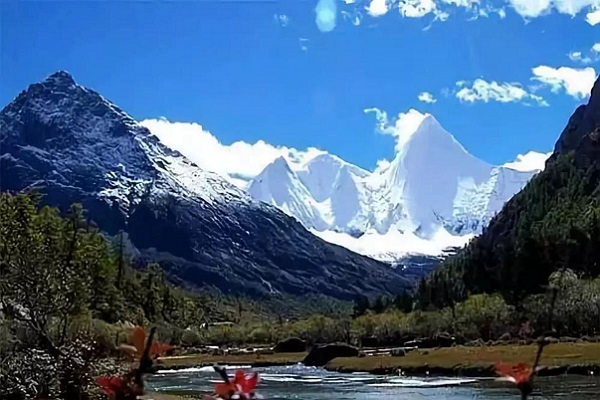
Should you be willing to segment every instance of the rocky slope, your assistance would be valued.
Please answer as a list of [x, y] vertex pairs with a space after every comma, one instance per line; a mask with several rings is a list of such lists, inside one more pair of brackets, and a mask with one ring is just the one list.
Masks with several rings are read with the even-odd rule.
[[227, 292], [263, 295], [279, 292], [293, 294], [320, 293], [341, 298], [351, 298], [357, 293], [376, 294], [396, 292], [408, 286], [407, 280], [385, 265], [323, 241], [309, 233], [297, 221], [271, 206], [260, 203], [216, 174], [202, 170], [178, 153], [167, 149], [147, 130], [116, 106], [92, 90], [77, 85], [67, 72], [57, 72], [42, 82], [31, 85], [0, 112], [0, 187], [2, 191], [21, 191], [35, 188], [44, 194], [43, 202], [63, 209], [73, 202], [80, 202], [103, 231], [111, 235], [124, 229], [144, 260], [159, 261], [172, 277], [191, 287], [213, 286]]

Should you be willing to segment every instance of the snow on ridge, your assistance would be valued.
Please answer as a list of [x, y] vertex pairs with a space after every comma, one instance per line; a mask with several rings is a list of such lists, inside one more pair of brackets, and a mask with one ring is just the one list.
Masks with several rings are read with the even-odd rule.
[[519, 154], [515, 160], [504, 164], [504, 167], [519, 171], [529, 171], [538, 170], [540, 171], [544, 169], [546, 160], [549, 158], [552, 153], [543, 153], [532, 151], [530, 151], [524, 154]]
[[[113, 103], [95, 91], [77, 84], [70, 74], [64, 71], [57, 71], [42, 81], [31, 85], [6, 107], [20, 108], [25, 104], [40, 121], [51, 124], [57, 128], [57, 135], [70, 136], [69, 140], [62, 140], [59, 145], [46, 149], [56, 161], [58, 167], [69, 171], [71, 166], [79, 168], [83, 165], [104, 179], [97, 186], [97, 194], [108, 202], [116, 200], [125, 211], [138, 202], [143, 194], [151, 190], [167, 191], [175, 196], [200, 198], [208, 202], [224, 204], [230, 203], [259, 204], [243, 190], [230, 183], [217, 173], [203, 170], [180, 153], [167, 147], [145, 127]], [[10, 115], [12, 110], [8, 108], [4, 111]], [[45, 141], [56, 140], [52, 136]]]

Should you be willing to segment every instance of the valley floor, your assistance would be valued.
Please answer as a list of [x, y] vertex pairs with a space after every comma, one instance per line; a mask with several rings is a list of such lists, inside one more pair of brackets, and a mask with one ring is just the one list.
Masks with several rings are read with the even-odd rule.
[[[514, 364], [522, 362], [532, 364], [537, 350], [535, 345], [503, 345], [499, 346], [469, 347], [462, 346], [425, 350], [417, 350], [409, 352], [404, 356], [377, 355], [348, 358], [335, 358], [324, 368], [341, 372], [367, 372], [377, 374], [398, 374], [399, 370], [409, 375], [433, 374], [448, 375], [494, 376], [494, 365], [500, 362]], [[545, 346], [540, 365], [546, 367], [539, 374], [544, 375], [565, 373], [582, 374], [594, 373], [600, 375], [600, 343], [558, 343]], [[228, 356], [216, 356], [203, 354], [175, 357], [162, 358], [159, 365], [163, 369], [176, 369], [194, 366], [203, 366], [216, 364], [241, 365], [250, 365], [254, 367], [295, 364], [301, 362], [306, 353], [280, 353], [269, 355], [258, 355], [252, 354]]]

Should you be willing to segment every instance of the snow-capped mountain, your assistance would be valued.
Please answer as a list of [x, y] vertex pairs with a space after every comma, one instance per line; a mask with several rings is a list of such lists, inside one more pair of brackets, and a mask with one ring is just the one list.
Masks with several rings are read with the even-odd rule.
[[503, 166], [493, 166], [472, 156], [439, 123], [432, 115], [427, 115], [415, 131], [403, 138], [396, 156], [386, 168], [371, 173], [346, 162], [335, 156], [325, 153], [300, 163], [289, 163], [282, 156], [269, 164], [249, 185], [247, 190], [254, 198], [276, 206], [324, 239], [369, 256], [382, 259], [394, 259], [407, 254], [439, 254], [447, 247], [461, 246], [482, 229], [496, 212], [539, 171], [521, 171]]
[[[253, 199], [243, 190], [231, 184], [217, 174], [203, 170], [179, 153], [168, 149], [149, 131], [112, 103], [93, 91], [78, 85], [67, 72], [57, 72], [40, 83], [33, 84], [0, 112], [0, 190], [5, 191], [39, 190], [44, 203], [66, 210], [73, 202], [82, 203], [89, 217], [108, 235], [126, 230], [132, 243], [140, 252], [140, 261], [158, 262], [174, 279], [193, 287], [209, 286], [251, 295], [320, 293], [340, 298], [351, 298], [358, 293], [377, 295], [397, 292], [408, 287], [409, 282], [388, 266], [317, 238], [296, 221], [276, 208]], [[284, 170], [274, 172], [274, 180], [285, 181]]]

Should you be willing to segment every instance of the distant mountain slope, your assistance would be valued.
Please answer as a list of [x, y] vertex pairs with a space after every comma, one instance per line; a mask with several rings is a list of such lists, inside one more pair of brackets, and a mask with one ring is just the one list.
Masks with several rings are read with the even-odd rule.
[[416, 131], [404, 140], [395, 158], [385, 170], [370, 173], [327, 153], [318, 155], [301, 163], [288, 163], [282, 156], [270, 164], [250, 183], [247, 191], [255, 198], [276, 206], [326, 240], [376, 258], [393, 260], [407, 253], [437, 255], [445, 248], [463, 245], [486, 225], [497, 211], [539, 171], [520, 171], [502, 166], [492, 166], [472, 156], [431, 115], [427, 115]]
[[492, 220], [488, 228], [465, 249], [444, 262], [444, 269], [435, 272], [422, 287], [422, 294], [432, 297], [434, 302], [444, 303], [444, 299], [438, 298], [443, 288], [452, 287], [447, 281], [463, 282], [468, 292], [502, 292], [509, 298], [518, 299], [527, 294], [542, 290], [552, 272], [567, 267], [586, 277], [594, 277], [600, 275], [600, 77], [594, 85], [588, 104], [577, 108], [556, 143], [555, 151], [548, 161], [545, 170], [539, 174], [519, 193], [512, 198]]
[[309, 233], [297, 222], [275, 208], [258, 202], [216, 174], [202, 170], [178, 153], [167, 149], [152, 134], [117, 107], [92, 90], [77, 85], [67, 72], [57, 72], [40, 83], [33, 84], [0, 112], [0, 190], [17, 191], [38, 188], [44, 195], [44, 203], [63, 208], [74, 202], [81, 202], [101, 229], [112, 235], [123, 228], [146, 260], [159, 261], [177, 279], [192, 287], [214, 286], [228, 292], [264, 295], [280, 292], [294, 294], [319, 293], [340, 298], [351, 298], [358, 293], [370, 294], [395, 293], [409, 286], [408, 282], [388, 266], [325, 242]]

